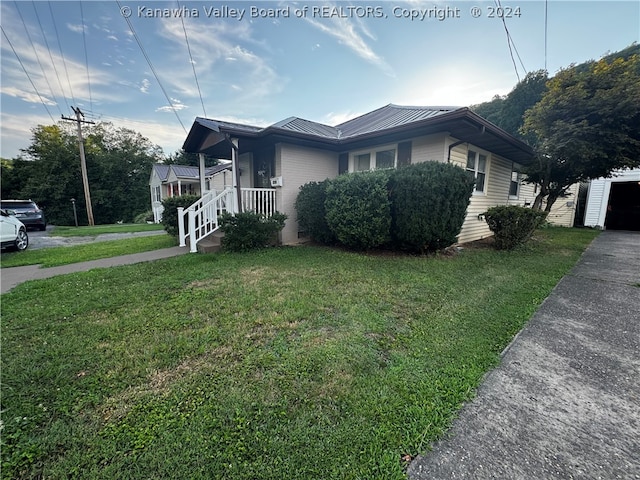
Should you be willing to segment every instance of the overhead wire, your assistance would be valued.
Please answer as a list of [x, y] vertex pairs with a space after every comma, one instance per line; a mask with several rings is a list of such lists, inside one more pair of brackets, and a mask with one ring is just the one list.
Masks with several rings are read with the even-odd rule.
[[5, 37], [9, 45], [17, 59], [24, 72], [32, 86], [34, 90], [38, 96], [45, 109], [49, 115], [53, 123], [56, 123], [50, 111], [28, 72], [9, 38], [6, 33], [3, 27], [0, 24], [0, 29]]
[[68, 85], [69, 85], [69, 90], [73, 103], [77, 105], [70, 79], [69, 75], [66, 61], [60, 41], [60, 37], [55, 20], [55, 17], [52, 8], [51, 3], [53, 2], [48, 2], [51, 17], [60, 53], [63, 63]]
[[[177, 111], [171, 99], [167, 93], [154, 67], [137, 34], [129, 18], [125, 16], [125, 19], [139, 47], [151, 70], [163, 93], [176, 117], [178, 121], [182, 127], [185, 133], [187, 133], [187, 131], [177, 112]], [[121, 10], [122, 6], [120, 0], [115, 0]]]
[[[203, 110], [204, 117], [207, 117], [204, 103], [196, 71], [195, 64], [190, 47], [184, 20], [184, 18], [182, 15], [180, 16], [184, 33], [186, 43], [190, 61], [192, 67], [195, 80], [200, 99]], [[180, 10], [180, 4], [179, 0], [176, 0], [177, 5]]]
[[87, 77], [89, 97], [90, 105], [90, 110], [93, 110], [92, 94], [91, 87], [91, 83], [89, 66], [88, 57], [88, 51], [86, 41], [86, 31], [83, 12], [82, 1], [79, 2], [80, 8], [81, 17], [82, 33], [84, 46], [85, 58]]
[[50, 46], [49, 46], [38, 12], [34, 1], [32, 0], [32, 4], [36, 17], [38, 23], [46, 46], [48, 51], [50, 60], [55, 72], [56, 77], [65, 103], [68, 111], [70, 109], [67, 100], [66, 94], [63, 87], [56, 65], [56, 63], [53, 59]]
[[62, 117], [62, 111], [48, 79], [48, 76], [45, 71], [34, 43], [17, 3], [14, 1], [15, 8], [20, 18], [30, 44], [33, 50], [34, 54], [42, 72], [42, 75], [49, 89], [49, 91], [54, 102], [59, 111], [59, 112]]
[[[527, 71], [517, 50], [517, 49], [506, 24], [505, 15], [503, 14], [499, 14], [501, 19], [506, 33], [508, 46], [512, 63], [519, 83], [521, 80], [516, 63], [513, 52], [515, 50], [518, 57], [525, 73], [525, 75]], [[505, 12], [501, 4], [500, 0], [494, 0], [496, 5], [500, 11]]]

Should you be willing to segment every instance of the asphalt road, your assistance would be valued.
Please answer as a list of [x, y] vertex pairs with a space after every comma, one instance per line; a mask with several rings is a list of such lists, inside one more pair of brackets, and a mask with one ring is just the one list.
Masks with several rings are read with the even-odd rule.
[[152, 236], [165, 234], [164, 230], [130, 233], [113, 233], [94, 236], [63, 237], [55, 236], [53, 232], [54, 226], [48, 225], [46, 231], [33, 230], [29, 230], [28, 233], [30, 244], [29, 249], [34, 250], [44, 248], [60, 246], [71, 246], [85, 244], [102, 241], [115, 240], [126, 238]]

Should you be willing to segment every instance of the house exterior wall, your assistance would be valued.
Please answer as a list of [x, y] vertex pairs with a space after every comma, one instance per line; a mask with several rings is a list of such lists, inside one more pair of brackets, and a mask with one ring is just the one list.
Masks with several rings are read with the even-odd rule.
[[631, 182], [636, 181], [640, 182], [640, 168], [617, 171], [611, 178], [601, 178], [591, 181], [587, 197], [584, 226], [589, 227], [604, 228], [612, 183], [617, 182]]
[[419, 137], [412, 139], [411, 163], [422, 163], [428, 161], [432, 161], [447, 162], [447, 143], [446, 145], [447, 136], [444, 134], [438, 134]]
[[[150, 185], [150, 193], [151, 207], [153, 214], [154, 219], [154, 223], [161, 223], [162, 215], [164, 208], [162, 205], [162, 201], [165, 197], [165, 189], [163, 188], [162, 181], [153, 169], [152, 172], [149, 185]], [[159, 189], [160, 193], [160, 199], [159, 202], [156, 198], [156, 189]]]
[[466, 168], [468, 150], [473, 149], [489, 156], [486, 169], [486, 176], [484, 192], [473, 192], [467, 214], [458, 238], [458, 243], [463, 243], [478, 240], [493, 235], [481, 214], [492, 206], [508, 204], [509, 198], [509, 189], [513, 162], [469, 144], [462, 144], [453, 148], [451, 152], [451, 163]]
[[[556, 226], [573, 227], [577, 205], [577, 198], [579, 187], [579, 182], [570, 187], [567, 192], [567, 196], [562, 198], [557, 199], [548, 215], [547, 219], [551, 224]], [[528, 207], [532, 206], [537, 195], [535, 184], [521, 182], [518, 197], [509, 197], [509, 204]], [[546, 203], [543, 202], [542, 208], [546, 208]]]
[[283, 176], [283, 186], [276, 189], [276, 203], [278, 211], [288, 216], [285, 226], [281, 233], [281, 241], [284, 245], [299, 243], [298, 232], [298, 227], [294, 205], [301, 186], [312, 181], [320, 181], [338, 176], [338, 153], [302, 147], [290, 144], [276, 144], [275, 176]]

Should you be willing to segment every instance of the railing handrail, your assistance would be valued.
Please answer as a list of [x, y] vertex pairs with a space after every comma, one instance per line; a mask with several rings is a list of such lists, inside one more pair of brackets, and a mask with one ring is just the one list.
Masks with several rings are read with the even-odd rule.
[[[216, 195], [215, 189], [210, 191], [187, 208], [178, 207], [179, 246], [185, 247], [188, 238], [191, 252], [196, 252], [198, 242], [217, 230], [219, 226], [218, 217], [220, 212], [236, 212], [236, 198], [233, 187], [227, 187]], [[269, 217], [275, 213], [275, 197], [276, 189], [270, 188], [240, 188], [243, 211], [253, 211]], [[187, 214], [188, 226], [186, 233], [184, 226], [184, 218]]]

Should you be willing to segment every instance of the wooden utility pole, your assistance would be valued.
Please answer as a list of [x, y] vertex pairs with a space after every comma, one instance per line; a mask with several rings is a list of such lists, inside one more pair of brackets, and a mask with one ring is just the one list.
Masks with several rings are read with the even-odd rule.
[[77, 124], [78, 139], [80, 155], [81, 168], [84, 191], [86, 207], [89, 225], [91, 226], [95, 225], [92, 208], [88, 178], [85, 156], [82, 133], [81, 127], [81, 123], [94, 124], [95, 122], [83, 120], [84, 116], [80, 109], [72, 106], [72, 109], [76, 115], [76, 119], [70, 118], [63, 115], [62, 119], [76, 122]]

